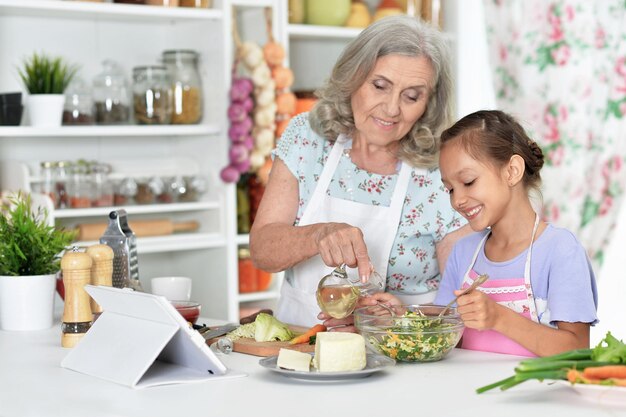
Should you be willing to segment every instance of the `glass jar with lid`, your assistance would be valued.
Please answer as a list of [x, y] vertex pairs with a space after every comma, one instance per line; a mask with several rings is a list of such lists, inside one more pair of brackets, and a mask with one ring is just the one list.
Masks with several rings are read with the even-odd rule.
[[170, 82], [165, 66], [141, 66], [133, 68], [133, 92], [134, 116], [137, 123], [142, 124], [169, 124], [172, 117], [172, 106]]
[[194, 176], [190, 176], [184, 177], [185, 188], [185, 192], [179, 195], [179, 201], [185, 202], [189, 202], [198, 201], [201, 195], [207, 191], [207, 182], [202, 176], [196, 175]]
[[111, 166], [104, 163], [94, 163], [91, 167], [91, 180], [93, 188], [92, 191], [92, 200], [91, 207], [108, 207], [113, 206], [114, 196], [113, 183], [109, 180], [109, 175], [111, 171]]
[[55, 207], [60, 209], [69, 208], [69, 196], [67, 191], [71, 167], [71, 163], [68, 161], [59, 161], [53, 165], [53, 174], [56, 197]]
[[137, 191], [138, 187], [136, 182], [134, 178], [130, 177], [126, 177], [114, 186], [115, 191], [114, 194], [114, 205], [126, 205], [133, 204]]
[[107, 125], [128, 123], [130, 114], [130, 99], [127, 79], [121, 66], [113, 60], [104, 60], [102, 72], [95, 77], [93, 81], [93, 98], [95, 106], [95, 115], [96, 123]]
[[163, 61], [168, 71], [171, 80], [173, 95], [173, 102], [174, 106], [172, 116], [172, 124], [195, 124], [201, 122], [203, 111], [203, 102], [201, 80], [200, 74], [198, 68], [198, 53], [191, 50], [168, 50], [163, 52]]
[[90, 125], [94, 123], [94, 114], [92, 94], [90, 86], [81, 78], [74, 78], [65, 91], [65, 101], [62, 121], [63, 125]]
[[79, 160], [72, 166], [71, 171], [70, 181], [68, 185], [69, 206], [72, 208], [87, 208], [91, 207], [92, 195], [92, 189], [90, 177], [91, 166], [92, 164], [83, 160]]
[[57, 202], [54, 180], [54, 167], [56, 166], [56, 162], [46, 161], [40, 162], [40, 178], [41, 176], [40, 192], [49, 196], [52, 201], [54, 206], [58, 209]]

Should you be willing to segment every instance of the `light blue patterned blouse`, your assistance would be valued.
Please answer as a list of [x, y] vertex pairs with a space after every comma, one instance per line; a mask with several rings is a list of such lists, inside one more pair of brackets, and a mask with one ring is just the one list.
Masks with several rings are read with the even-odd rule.
[[[439, 169], [428, 170], [425, 176], [412, 171], [410, 182], [404, 202], [401, 219], [390, 255], [387, 273], [387, 291], [406, 294], [421, 294], [435, 290], [439, 287], [440, 277], [435, 250], [435, 243], [440, 241], [446, 234], [461, 227], [466, 221], [451, 208], [448, 195], [442, 184]], [[280, 158], [299, 182], [299, 206], [295, 225], [297, 225], [313, 193], [333, 144], [315, 133], [310, 127], [307, 113], [302, 113], [292, 119], [273, 152], [272, 156]], [[327, 191], [328, 195], [367, 204], [389, 206], [398, 175], [382, 175], [368, 172], [357, 167], [351, 160], [346, 149]], [[289, 269], [286, 273], [286, 279], [291, 282], [293, 272]], [[351, 147], [349, 142], [345, 148]]]

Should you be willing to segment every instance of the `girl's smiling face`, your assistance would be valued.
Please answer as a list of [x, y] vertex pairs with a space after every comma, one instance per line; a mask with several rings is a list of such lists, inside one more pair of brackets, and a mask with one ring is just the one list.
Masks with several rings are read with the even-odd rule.
[[511, 188], [508, 184], [506, 167], [501, 168], [479, 161], [470, 155], [457, 139], [453, 139], [441, 149], [439, 163], [443, 183], [449, 192], [452, 207], [467, 219], [473, 231], [480, 231], [496, 223], [503, 217], [507, 205], [511, 200]]
[[426, 57], [412, 57], [400, 55], [386, 55], [378, 59], [372, 71], [362, 85], [352, 96], [351, 103], [356, 130], [353, 135], [363, 139], [369, 144], [384, 146], [394, 143], [402, 139], [424, 113], [426, 109], [432, 88], [434, 73], [431, 63]]

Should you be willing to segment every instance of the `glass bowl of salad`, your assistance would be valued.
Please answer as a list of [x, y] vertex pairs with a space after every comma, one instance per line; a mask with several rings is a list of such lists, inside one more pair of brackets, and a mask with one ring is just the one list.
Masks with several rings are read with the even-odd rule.
[[444, 306], [428, 305], [402, 305], [389, 308], [384, 308], [380, 306], [370, 306], [356, 309], [354, 313], [355, 326], [365, 339], [369, 349], [401, 362], [429, 362], [441, 360], [457, 345], [463, 333], [464, 326], [459, 314], [455, 308], [448, 308], [440, 318], [439, 313], [444, 310]]

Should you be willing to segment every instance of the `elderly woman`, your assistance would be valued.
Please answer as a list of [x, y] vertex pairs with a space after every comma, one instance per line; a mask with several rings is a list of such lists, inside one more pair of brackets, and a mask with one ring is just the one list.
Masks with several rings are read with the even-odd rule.
[[[308, 326], [319, 322], [315, 292], [319, 281], [335, 267], [344, 264], [355, 269], [348, 272], [367, 282], [373, 269], [386, 279], [386, 289], [408, 303], [424, 303], [433, 301], [440, 279], [440, 272], [453, 242], [463, 233], [456, 230], [465, 222], [452, 210], [437, 168], [439, 133], [450, 124], [452, 87], [448, 49], [440, 32], [409, 16], [396, 16], [383, 19], [370, 26], [346, 47], [334, 67], [330, 78], [317, 93], [319, 101], [309, 114], [301, 114], [294, 118], [278, 143], [270, 178], [250, 234], [251, 255], [257, 266], [268, 271], [286, 271], [276, 317], [285, 322]], [[330, 326], [350, 323], [329, 318], [325, 323]]]

